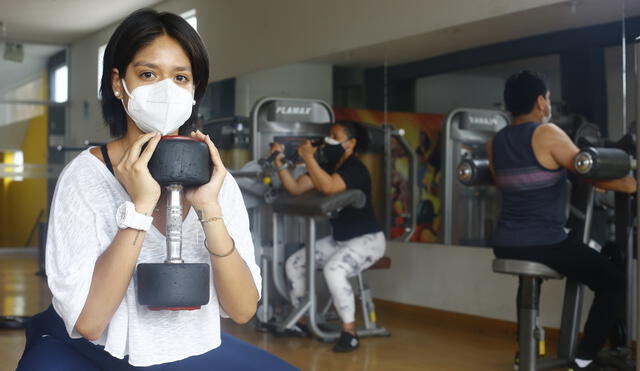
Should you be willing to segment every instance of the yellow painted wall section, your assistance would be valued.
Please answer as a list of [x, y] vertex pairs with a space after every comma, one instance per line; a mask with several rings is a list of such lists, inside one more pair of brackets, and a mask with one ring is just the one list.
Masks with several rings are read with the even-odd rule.
[[[6, 190], [9, 188], [5, 185], [5, 181], [3, 178], [0, 182], [0, 246], [4, 246], [5, 240], [9, 241], [8, 240], [8, 233], [7, 235], [8, 227], [8, 223], [7, 218], [9, 213], [6, 211], [8, 207], [8, 193]], [[0, 152], [0, 163], [4, 164], [8, 162], [8, 154]]]
[[[9, 212], [8, 223], [8, 241], [1, 246], [19, 247], [25, 244], [40, 212], [44, 210], [44, 215], [48, 215], [47, 208], [47, 178], [26, 178], [22, 181], [11, 181], [8, 186], [8, 209], [3, 208], [3, 213]], [[25, 163], [34, 164], [47, 164], [47, 114], [32, 118], [22, 146]], [[31, 244], [38, 243], [35, 238]]]
[[[0, 247], [19, 247], [24, 246], [40, 212], [44, 210], [44, 217], [48, 216], [47, 203], [47, 178], [26, 178], [21, 181], [3, 181], [0, 190]], [[44, 114], [31, 119], [21, 148], [23, 152], [25, 164], [47, 164], [47, 130], [48, 112], [45, 107]], [[46, 90], [48, 85], [45, 71], [42, 95], [44, 99], [48, 99]], [[3, 156], [3, 162], [9, 162], [11, 157], [8, 153]], [[38, 241], [35, 235], [31, 243], [34, 247]]]

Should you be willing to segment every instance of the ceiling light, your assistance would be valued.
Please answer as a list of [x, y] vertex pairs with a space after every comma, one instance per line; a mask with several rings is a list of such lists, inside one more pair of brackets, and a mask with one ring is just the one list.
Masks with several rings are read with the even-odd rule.
[[5, 60], [11, 61], [19, 63], [22, 63], [24, 56], [24, 48], [23, 44], [14, 42], [5, 42], [5, 46], [3, 56]]

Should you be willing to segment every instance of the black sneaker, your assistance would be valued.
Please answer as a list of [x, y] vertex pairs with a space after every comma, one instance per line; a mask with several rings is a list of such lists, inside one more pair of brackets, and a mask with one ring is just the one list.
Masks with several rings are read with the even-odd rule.
[[594, 362], [593, 361], [588, 365], [585, 367], [579, 367], [576, 363], [575, 361], [572, 361], [569, 367], [568, 371], [604, 371], [604, 369]]
[[334, 352], [347, 352], [355, 350], [359, 347], [359, 339], [357, 335], [353, 335], [350, 333], [342, 331], [340, 336], [337, 342], [334, 346], [333, 349]]
[[307, 325], [297, 323], [292, 326], [292, 328], [288, 328], [282, 331], [275, 329], [272, 334], [277, 337], [311, 337], [309, 329]]

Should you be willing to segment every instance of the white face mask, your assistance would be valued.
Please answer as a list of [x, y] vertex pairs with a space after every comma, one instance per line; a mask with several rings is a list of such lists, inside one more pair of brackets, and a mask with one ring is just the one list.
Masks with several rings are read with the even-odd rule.
[[325, 137], [324, 140], [325, 143], [331, 145], [337, 145], [342, 143], [330, 137]]
[[552, 105], [548, 104], [548, 115], [543, 115], [542, 120], [542, 124], [545, 124], [550, 122], [552, 115], [551, 106]]
[[136, 88], [130, 93], [127, 88], [124, 80], [122, 80], [125, 91], [129, 97], [127, 108], [125, 105], [125, 110], [140, 130], [146, 133], [153, 132], [158, 132], [164, 135], [171, 133], [178, 129], [192, 115], [192, 108], [195, 104], [192, 94], [187, 90], [178, 86], [170, 79], [166, 79], [159, 82], [140, 86]]

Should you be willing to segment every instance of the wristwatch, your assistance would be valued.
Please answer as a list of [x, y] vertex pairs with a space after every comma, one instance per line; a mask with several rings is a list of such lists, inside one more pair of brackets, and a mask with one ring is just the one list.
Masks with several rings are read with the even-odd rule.
[[129, 201], [124, 201], [118, 208], [116, 214], [116, 221], [119, 228], [122, 229], [130, 228], [138, 230], [146, 231], [150, 228], [153, 218], [154, 217], [149, 216], [136, 212], [135, 207], [133, 203]]

